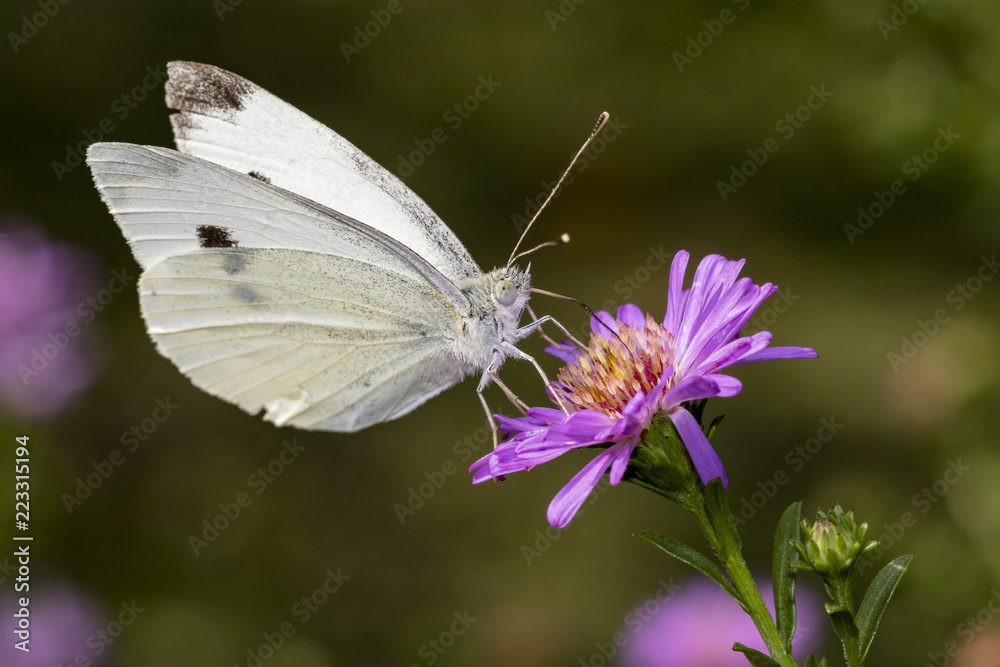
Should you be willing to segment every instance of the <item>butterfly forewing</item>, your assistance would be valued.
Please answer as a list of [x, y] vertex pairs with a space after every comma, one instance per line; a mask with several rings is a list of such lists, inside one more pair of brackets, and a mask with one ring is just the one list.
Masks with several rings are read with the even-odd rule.
[[181, 112], [171, 116], [178, 150], [287, 189], [368, 225], [401, 242], [429, 262], [454, 282], [483, 275], [481, 270], [458, 239], [424, 201], [397, 178], [338, 134], [245, 78], [212, 66], [188, 62], [173, 62], [168, 65], [169, 80], [166, 85], [168, 106]]

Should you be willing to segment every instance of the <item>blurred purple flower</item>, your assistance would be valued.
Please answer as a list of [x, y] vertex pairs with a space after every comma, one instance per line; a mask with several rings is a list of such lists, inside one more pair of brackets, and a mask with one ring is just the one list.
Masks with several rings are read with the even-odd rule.
[[718, 255], [707, 255], [698, 266], [690, 289], [683, 289], [689, 253], [679, 250], [672, 262], [665, 319], [661, 324], [630, 303], [619, 307], [617, 320], [602, 310], [591, 321], [592, 333], [587, 351], [553, 346], [546, 350], [567, 362], [553, 386], [555, 402], [569, 409], [531, 408], [524, 418], [497, 417], [508, 440], [470, 467], [474, 483], [529, 469], [578, 448], [610, 443], [557, 494], [548, 508], [548, 520], [554, 527], [566, 526], [609, 467], [611, 485], [621, 482], [632, 453], [655, 414], [664, 413], [674, 422], [703, 484], [718, 477], [728, 484], [725, 468], [694, 417], [683, 407], [686, 402], [705, 398], [735, 396], [743, 387], [738, 379], [718, 372], [730, 366], [777, 359], [817, 357], [815, 350], [801, 347], [768, 347], [773, 335], [764, 331], [740, 337], [740, 330], [776, 287], [768, 283], [758, 286], [749, 278], [737, 279], [745, 261], [729, 261]]
[[[748, 663], [743, 654], [732, 650], [733, 643], [738, 642], [767, 654], [766, 648], [752, 620], [740, 606], [714, 582], [700, 578], [686, 581], [677, 593], [663, 603], [658, 602], [653, 614], [633, 614], [633, 621], [625, 630], [627, 639], [621, 651], [620, 667], [747, 667]], [[819, 650], [822, 644], [825, 619], [821, 602], [810, 590], [798, 587], [796, 596], [798, 621], [792, 645], [795, 657], [801, 663], [810, 654]], [[761, 584], [760, 591], [773, 616], [773, 597], [771, 583], [767, 581]]]
[[91, 383], [94, 375], [93, 331], [82, 331], [87, 322], [78, 309], [98, 288], [96, 263], [90, 253], [66, 243], [48, 241], [42, 229], [18, 222], [16, 227], [5, 226], [0, 237], [0, 407], [32, 418], [52, 415], [67, 406], [75, 396]]
[[[87, 640], [107, 623], [100, 605], [91, 594], [63, 579], [47, 579], [32, 571], [31, 591], [17, 594], [9, 586], [0, 596], [0, 634], [4, 638], [0, 645], [0, 665], [7, 667], [52, 667], [76, 664], [77, 656], [84, 654], [92, 667], [96, 667], [104, 659], [94, 655], [93, 648], [88, 648]], [[14, 646], [20, 640], [15, 633], [17, 620], [14, 615], [20, 608], [18, 598], [22, 596], [29, 597], [30, 630], [29, 653], [18, 649]]]

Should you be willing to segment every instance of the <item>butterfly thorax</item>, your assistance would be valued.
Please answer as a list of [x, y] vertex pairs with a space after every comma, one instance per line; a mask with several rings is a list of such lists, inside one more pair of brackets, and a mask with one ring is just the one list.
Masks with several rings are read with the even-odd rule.
[[467, 373], [479, 372], [488, 367], [497, 354], [501, 363], [507, 355], [502, 342], [513, 344], [520, 340], [517, 333], [520, 319], [530, 297], [530, 273], [515, 266], [496, 268], [485, 274], [468, 280], [457, 285], [468, 299], [469, 309], [462, 317], [462, 335], [455, 343], [453, 350], [456, 357], [467, 366]]

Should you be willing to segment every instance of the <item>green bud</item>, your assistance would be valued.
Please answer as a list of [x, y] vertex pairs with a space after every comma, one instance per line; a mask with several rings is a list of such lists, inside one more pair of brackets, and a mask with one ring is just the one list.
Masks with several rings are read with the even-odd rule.
[[811, 523], [807, 520], [802, 520], [803, 538], [792, 544], [804, 560], [794, 565], [800, 569], [813, 570], [828, 580], [849, 579], [860, 557], [878, 544], [874, 541], [865, 542], [864, 537], [868, 528], [868, 521], [856, 525], [852, 510], [845, 513], [838, 504], [827, 513], [819, 511], [817, 520]]

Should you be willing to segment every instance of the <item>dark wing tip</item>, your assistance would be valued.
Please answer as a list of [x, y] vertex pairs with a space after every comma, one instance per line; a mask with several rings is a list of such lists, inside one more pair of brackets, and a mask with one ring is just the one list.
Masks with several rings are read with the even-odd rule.
[[167, 66], [169, 78], [165, 86], [167, 106], [182, 112], [192, 112], [212, 116], [244, 109], [245, 98], [256, 90], [256, 86], [242, 77], [222, 69], [209, 65], [184, 61], [172, 61]]

